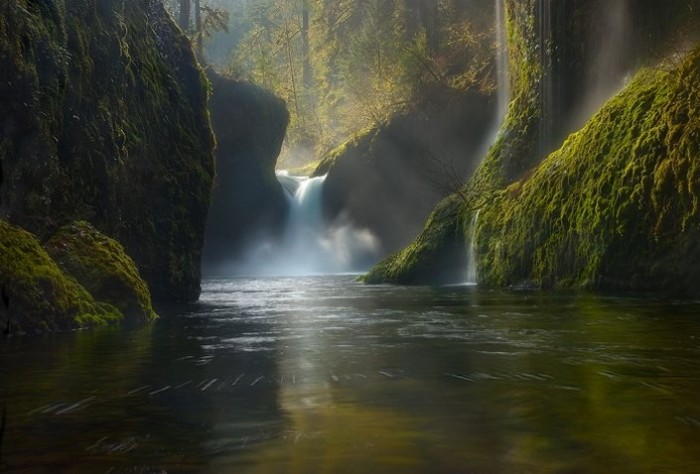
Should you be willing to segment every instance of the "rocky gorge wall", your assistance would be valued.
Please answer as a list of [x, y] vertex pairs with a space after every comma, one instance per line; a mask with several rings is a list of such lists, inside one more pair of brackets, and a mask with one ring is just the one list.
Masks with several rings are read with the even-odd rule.
[[[207, 110], [208, 90], [189, 43], [157, 0], [19, 0], [0, 4], [0, 218], [7, 223], [7, 246], [1, 249], [8, 260], [0, 277], [12, 309], [22, 278], [13, 273], [10, 254], [19, 250], [11, 242], [19, 240], [45, 242], [62, 227], [76, 221], [88, 221], [99, 233], [119, 241], [147, 283], [154, 298], [161, 301], [190, 301], [198, 297], [200, 289], [200, 256], [214, 170], [213, 152], [214, 142]], [[45, 327], [53, 329], [81, 325], [81, 311], [66, 311], [54, 324], [47, 313]], [[55, 285], [47, 283], [37, 303], [51, 306]], [[106, 241], [91, 237], [92, 246]], [[87, 239], [90, 233], [83, 230], [77, 234]], [[71, 307], [82, 307], [74, 301]]]

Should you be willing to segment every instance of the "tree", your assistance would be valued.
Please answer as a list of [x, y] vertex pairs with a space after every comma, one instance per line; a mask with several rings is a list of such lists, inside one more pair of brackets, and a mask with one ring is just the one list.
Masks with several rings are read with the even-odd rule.
[[[172, 17], [178, 19], [177, 23], [180, 28], [186, 35], [192, 39], [198, 58], [201, 62], [205, 62], [204, 43], [215, 31], [228, 31], [228, 25], [230, 16], [228, 11], [224, 8], [211, 6], [211, 3], [205, 0], [166, 0], [165, 5]], [[192, 13], [194, 13], [194, 25], [192, 25]]]

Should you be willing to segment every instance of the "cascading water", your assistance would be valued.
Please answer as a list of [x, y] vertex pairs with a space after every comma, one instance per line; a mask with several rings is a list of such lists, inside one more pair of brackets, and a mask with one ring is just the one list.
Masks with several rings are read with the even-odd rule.
[[467, 259], [468, 263], [467, 267], [466, 284], [478, 284], [478, 279], [476, 263], [477, 233], [477, 228], [480, 210], [477, 210], [473, 217], [471, 227], [471, 239], [470, 244], [467, 250]]
[[322, 198], [325, 176], [311, 178], [292, 176], [281, 170], [277, 175], [278, 180], [284, 189], [290, 208], [287, 224], [281, 240], [271, 243], [261, 243], [257, 249], [253, 249], [245, 264], [236, 273], [251, 275], [295, 276], [340, 273], [352, 273], [365, 271], [376, 262], [378, 254], [378, 241], [368, 230], [355, 228], [350, 222], [338, 222], [328, 226], [323, 217]]
[[[485, 155], [487, 150], [495, 143], [507, 113], [511, 98], [508, 53], [507, 23], [506, 21], [505, 0], [495, 0], [495, 18], [496, 45], [497, 89], [497, 117], [487, 140], [486, 146], [481, 154]], [[468, 257], [467, 261], [466, 278], [467, 284], [476, 284], [477, 280], [476, 261], [476, 227], [479, 211], [477, 211], [472, 227], [473, 231], [467, 252]]]
[[633, 64], [630, 60], [632, 33], [631, 6], [628, 0], [617, 0], [612, 2], [606, 2], [599, 15], [599, 25], [595, 32], [596, 38], [596, 47], [592, 49], [587, 59], [585, 85], [585, 96], [575, 115], [573, 124], [574, 128], [580, 128], [605, 102], [622, 88]]
[[496, 53], [497, 77], [497, 126], [500, 127], [507, 112], [510, 100], [510, 87], [508, 61], [507, 34], [507, 28], [504, 7], [504, 0], [495, 0], [495, 12], [497, 48]]

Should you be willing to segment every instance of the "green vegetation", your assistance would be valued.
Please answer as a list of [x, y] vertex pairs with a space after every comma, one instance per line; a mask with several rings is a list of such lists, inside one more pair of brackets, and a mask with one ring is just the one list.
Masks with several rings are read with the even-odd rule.
[[97, 302], [84, 287], [62, 271], [41, 246], [33, 235], [0, 219], [0, 284], [8, 302], [8, 307], [4, 309], [9, 325], [10, 333], [38, 332], [98, 325], [121, 321], [123, 316], [118, 309], [107, 303]]
[[493, 90], [492, 65], [492, 6], [487, 2], [465, 2], [450, 0], [419, 2], [405, 0], [337, 1], [320, 0], [248, 1], [229, 2], [231, 55], [223, 59], [213, 43], [207, 59], [218, 65], [229, 63], [231, 73], [270, 90], [286, 101], [291, 115], [290, 126], [282, 157], [285, 166], [297, 166], [324, 155], [354, 134], [382, 123], [397, 113], [404, 112], [423, 97], [433, 97], [436, 90], [458, 93], [471, 89]]
[[[542, 162], [548, 149], [569, 132], [560, 125], [571, 121], [570, 114], [581, 94], [577, 87], [582, 55], [595, 40], [594, 7], [584, 2], [565, 2], [544, 6], [560, 17], [557, 27], [548, 32], [539, 1], [507, 2], [512, 101], [499, 137], [471, 179], [455, 196], [460, 198], [462, 211], [450, 213], [436, 212], [414, 244], [376, 267], [367, 277], [367, 281], [432, 282], [437, 280], [425, 272], [437, 269], [436, 250], [469, 245], [475, 232], [477, 237], [476, 255], [480, 284], [498, 286], [575, 287], [606, 289], [669, 290], [695, 294], [695, 272], [687, 257], [696, 254], [695, 181], [693, 158], [698, 156], [697, 117], [697, 51], [684, 61], [682, 51], [670, 45], [679, 43], [675, 29], [685, 32], [698, 21], [690, 2], [674, 2], [661, 18], [654, 17], [658, 7], [647, 2], [635, 18], [641, 24], [653, 23], [656, 27], [626, 52], [629, 61], [653, 63], [663, 51], [672, 58], [663, 66], [647, 68], [583, 128], [556, 147], [562, 147]], [[444, 273], [458, 275], [453, 267], [466, 268], [466, 258], [452, 263]], [[557, 103], [546, 103], [553, 87], [558, 89]], [[462, 227], [459, 237], [440, 229]], [[575, 31], [593, 31], [593, 35], [571, 35]], [[582, 38], [579, 45], [571, 44], [571, 37]], [[479, 209], [477, 228], [472, 227]]]
[[86, 222], [82, 221], [65, 226], [44, 245], [49, 254], [56, 261], [63, 271], [72, 276], [97, 299], [115, 306], [126, 316], [141, 321], [149, 321], [157, 317], [152, 307], [150, 293], [147, 285], [142, 279], [133, 261], [125, 252], [123, 247], [116, 241], [102, 234]]
[[700, 152], [700, 92], [700, 50], [696, 50], [681, 66], [642, 70], [626, 89], [613, 99], [579, 132], [571, 136], [560, 149], [551, 155], [527, 178], [509, 187], [482, 210], [478, 231], [478, 257], [482, 283], [499, 286], [522, 284], [544, 287], [624, 288], [641, 290], [658, 289], [697, 293], [697, 270], [689, 256], [696, 254], [700, 223], [697, 204], [700, 193], [700, 170], [696, 162]]

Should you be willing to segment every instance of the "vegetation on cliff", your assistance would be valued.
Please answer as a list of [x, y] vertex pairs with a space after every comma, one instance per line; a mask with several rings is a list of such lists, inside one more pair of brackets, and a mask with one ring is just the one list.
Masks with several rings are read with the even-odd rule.
[[498, 286], [524, 284], [542, 287], [552, 286], [676, 291], [697, 294], [698, 270], [691, 255], [698, 255], [700, 176], [696, 159], [700, 156], [700, 92], [700, 50], [696, 50], [681, 65], [667, 64], [663, 67], [641, 71], [625, 90], [613, 99], [580, 131], [570, 137], [559, 150], [552, 154], [527, 178], [511, 186], [482, 208], [477, 233], [477, 252], [481, 283]]
[[[700, 76], [700, 49], [681, 60], [676, 57], [662, 66], [644, 69], [624, 90], [605, 105], [582, 130], [570, 136], [561, 147], [525, 177], [504, 188], [476, 193], [474, 187], [464, 190], [468, 198], [460, 212], [441, 217], [445, 213], [435, 213], [418, 240], [398, 255], [374, 269], [366, 281], [435, 281], [422, 270], [434, 264], [434, 248], [446, 248], [461, 242], [466, 245], [474, 231], [469, 225], [475, 210], [480, 209], [476, 232], [476, 259], [480, 284], [496, 286], [574, 287], [605, 289], [660, 290], [697, 294], [697, 270], [688, 257], [698, 253], [697, 238], [700, 233], [700, 221], [696, 204], [700, 180], [695, 162], [700, 151], [700, 116], [698, 112]], [[456, 238], [437, 231], [462, 222], [461, 237]]]
[[[367, 277], [367, 281], [435, 282], [423, 269], [436, 267], [433, 249], [460, 245], [470, 246], [473, 235], [477, 238], [476, 258], [481, 283], [490, 285], [579, 286], [601, 288], [670, 289], [671, 266], [685, 280], [692, 279], [692, 269], [681, 264], [682, 255], [692, 254], [692, 226], [688, 226], [688, 214], [674, 208], [685, 224], [674, 226], [678, 239], [671, 233], [659, 234], [657, 224], [642, 225], [659, 219], [652, 197], [634, 207], [622, 203], [638, 202], [640, 189], [659, 180], [652, 161], [670, 159], [664, 166], [674, 170], [675, 176], [665, 173], [666, 199], [691, 207], [693, 179], [680, 170], [688, 168], [677, 160], [681, 137], [692, 142], [697, 125], [685, 111], [684, 119], [669, 119], [669, 110], [693, 100], [692, 58], [674, 73], [652, 68], [645, 72], [577, 134], [560, 144], [576, 121], [575, 113], [590, 101], [590, 92], [571, 79], [585, 74], [584, 53], [599, 41], [600, 27], [593, 19], [608, 4], [593, 2], [568, 2], [557, 5], [535, 0], [523, 2], [507, 2], [513, 98], [498, 140], [471, 179], [460, 192], [463, 209], [450, 213], [436, 212], [416, 242], [378, 266]], [[690, 2], [676, 1], [669, 5], [646, 37], [631, 42], [620, 54], [631, 68], [643, 60], [653, 64], [661, 53], [671, 54], [673, 63], [678, 67], [683, 54], [676, 35], [698, 21]], [[646, 25], [661, 7], [647, 3], [634, 12], [636, 22]], [[454, 275], [466, 274], [467, 259], [455, 260], [445, 273]], [[552, 163], [558, 163], [565, 177], [554, 183], [543, 178], [554, 172]], [[649, 145], [651, 136], [663, 141], [640, 154], [637, 141]], [[435, 230], [458, 226], [463, 230], [457, 238]], [[674, 74], [685, 77], [685, 90], [674, 89]], [[582, 31], [580, 45], [571, 44], [571, 31]], [[660, 135], [655, 120], [676, 133]], [[540, 165], [550, 149], [562, 147]], [[613, 154], [626, 148], [637, 150], [632, 154]], [[594, 179], [597, 172], [610, 181]], [[595, 208], [585, 207], [582, 203], [594, 203]], [[693, 42], [693, 34], [681, 39]], [[693, 292], [684, 282], [681, 289]], [[607, 216], [600, 228], [601, 215]]]

